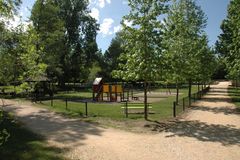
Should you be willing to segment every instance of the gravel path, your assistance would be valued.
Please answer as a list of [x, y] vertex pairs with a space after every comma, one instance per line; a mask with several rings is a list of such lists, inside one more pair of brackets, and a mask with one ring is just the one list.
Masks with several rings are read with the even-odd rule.
[[[162, 132], [138, 134], [110, 128], [104, 128], [91, 124], [83, 122], [77, 119], [68, 119], [50, 112], [45, 109], [41, 109], [28, 105], [21, 104], [11, 101], [7, 101], [8, 106], [4, 109], [15, 113], [19, 120], [23, 122], [29, 128], [36, 132], [46, 136], [50, 144], [63, 148], [66, 153], [66, 158], [77, 160], [138, 160], [226, 160], [240, 160], [240, 117], [238, 112], [236, 112], [234, 105], [230, 103], [230, 99], [227, 95], [227, 88], [230, 82], [221, 82], [217, 85], [213, 86], [211, 92], [202, 100], [197, 102], [189, 113], [182, 119], [172, 122], [171, 127]], [[154, 126], [157, 128], [162, 124]]]

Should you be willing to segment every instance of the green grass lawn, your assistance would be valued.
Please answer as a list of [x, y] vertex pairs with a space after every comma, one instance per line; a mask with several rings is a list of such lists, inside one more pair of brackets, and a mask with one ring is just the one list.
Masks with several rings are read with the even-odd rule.
[[7, 142], [0, 146], [0, 159], [7, 160], [63, 160], [62, 156], [62, 152], [61, 149], [48, 146], [46, 142], [43, 137], [37, 135], [26, 129], [20, 124], [8, 115], [6, 114], [4, 119], [1, 123], [0, 129], [3, 128], [7, 129], [7, 130], [10, 135]]
[[[65, 99], [68, 98], [80, 98], [78, 99], [90, 98], [92, 95], [92, 93], [88, 91], [89, 92], [85, 91], [80, 93], [76, 92], [62, 93], [55, 95], [55, 99], [56, 98], [53, 102], [53, 107], [51, 107], [51, 101], [47, 100], [48, 101], [42, 101], [41, 105], [40, 103], [37, 104], [38, 106], [45, 107], [56, 112], [73, 117], [81, 117], [86, 114], [85, 113], [85, 104], [80, 102], [68, 101], [68, 106], [66, 110], [66, 106]], [[90, 119], [94, 121], [96, 119], [103, 118], [115, 120], [126, 120], [124, 112], [122, 108], [125, 104], [117, 103], [88, 103], [88, 119]], [[160, 120], [164, 119], [171, 118], [173, 114], [173, 101], [175, 101], [175, 96], [169, 96], [169, 97], [162, 100], [161, 101], [152, 103], [152, 108], [151, 110], [156, 114], [149, 114], [149, 118], [152, 120]], [[130, 114], [128, 120], [135, 120], [140, 118], [143, 119], [143, 114]], [[188, 94], [188, 88], [184, 88], [180, 90], [181, 93], [179, 99], [180, 99], [187, 96]], [[192, 89], [192, 93], [196, 93], [197, 91], [197, 86], [193, 86]], [[156, 91], [161, 91], [163, 92], [167, 90], [165, 89], [159, 89]], [[175, 89], [171, 89], [172, 92], [175, 92]]]
[[239, 108], [240, 108], [240, 88], [228, 88], [228, 93], [231, 98], [232, 98], [232, 102]]
[[0, 86], [0, 91], [4, 90], [6, 92], [14, 92], [14, 86]]
[[88, 98], [92, 98], [92, 92], [90, 91], [84, 91], [86, 90], [79, 92], [70, 92], [72, 91], [68, 92], [59, 92], [56, 96], [55, 94], [55, 98], [59, 99], [70, 98], [77, 98], [81, 99]]

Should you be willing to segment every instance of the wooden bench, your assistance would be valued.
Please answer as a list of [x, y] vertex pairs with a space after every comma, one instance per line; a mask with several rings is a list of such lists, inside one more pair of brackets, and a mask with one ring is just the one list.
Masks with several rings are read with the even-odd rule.
[[139, 97], [133, 96], [132, 99], [135, 100], [139, 100]]
[[[127, 102], [123, 103], [124, 106], [120, 108], [124, 109], [124, 113], [126, 114], [126, 117], [128, 117], [128, 114], [144, 114], [144, 103], [132, 103]], [[148, 113], [150, 114], [154, 114], [154, 112], [149, 109], [152, 109], [152, 104], [148, 103], [147, 102], [148, 108]]]

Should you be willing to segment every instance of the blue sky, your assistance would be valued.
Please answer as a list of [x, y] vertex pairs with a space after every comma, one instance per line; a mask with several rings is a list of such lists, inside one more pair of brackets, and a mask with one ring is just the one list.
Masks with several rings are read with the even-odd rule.
[[[89, 8], [92, 10], [91, 15], [96, 18], [100, 26], [100, 30], [97, 36], [97, 41], [99, 48], [105, 51], [108, 47], [110, 43], [112, 38], [114, 38], [116, 32], [121, 28], [120, 25], [121, 17], [129, 13], [129, 8], [127, 4], [127, 0], [90, 0]], [[221, 33], [220, 26], [222, 21], [226, 16], [227, 10], [227, 6], [231, 0], [197, 0], [197, 2], [201, 7], [205, 13], [208, 18], [208, 23], [206, 29], [209, 39], [209, 45], [214, 45], [217, 39], [217, 36]], [[23, 2], [20, 11], [20, 15], [25, 19], [30, 16], [30, 10], [34, 4], [35, 0], [22, 0]]]

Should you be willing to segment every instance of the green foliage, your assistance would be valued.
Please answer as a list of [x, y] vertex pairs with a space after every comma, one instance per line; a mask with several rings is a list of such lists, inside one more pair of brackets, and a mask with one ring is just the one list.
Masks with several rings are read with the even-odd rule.
[[198, 71], [207, 67], [202, 64], [206, 64], [205, 59], [209, 58], [209, 48], [207, 44], [207, 37], [205, 36], [204, 29], [206, 25], [206, 18], [203, 12], [200, 7], [196, 5], [195, 1], [191, 0], [180, 0], [178, 1], [174, 1], [169, 10], [167, 18], [164, 21], [164, 34], [163, 43], [165, 48], [163, 57], [164, 61], [164, 76], [167, 81], [179, 83], [184, 82], [187, 80], [196, 80], [201, 73]]
[[[15, 33], [12, 34], [7, 28], [6, 30], [5, 22], [10, 18], [16, 13], [17, 9], [21, 2], [21, 0], [0, 0], [0, 82], [2, 83], [6, 83], [10, 81], [16, 74], [16, 69], [12, 69], [14, 68], [11, 66], [15, 66], [16, 62], [17, 61], [12, 61], [12, 59], [16, 60], [16, 55], [17, 54], [11, 55], [17, 51], [17, 50], [15, 46], [18, 40], [16, 37]], [[0, 146], [5, 142], [6, 142], [9, 136], [9, 135], [6, 129], [2, 126], [3, 116], [3, 112], [4, 111], [0, 110]]]
[[21, 0], [0, 0], [0, 17], [6, 17], [8, 18], [14, 15], [16, 12], [18, 8], [21, 3]]
[[10, 135], [4, 127], [3, 129], [3, 123], [2, 125], [4, 118], [3, 114], [4, 114], [2, 110], [0, 108], [0, 147], [2, 145], [7, 141], [10, 136]]
[[112, 77], [112, 71], [118, 69], [118, 65], [120, 61], [119, 60], [120, 55], [124, 52], [123, 49], [122, 44], [123, 46], [123, 40], [121, 37], [122, 32], [118, 32], [116, 35], [116, 37], [112, 39], [111, 43], [107, 50], [105, 51], [104, 56], [100, 57], [100, 63], [99, 63], [102, 69], [103, 70], [99, 73], [103, 78], [104, 76], [104, 81], [112, 81], [117, 80]]
[[[161, 31], [162, 25], [158, 17], [165, 13], [166, 9], [164, 3], [164, 2], [156, 0], [130, 0], [129, 5], [131, 9], [129, 14], [123, 17], [122, 25], [123, 27], [122, 35], [122, 39], [124, 39], [123, 47], [124, 53], [119, 57], [124, 63], [120, 64], [120, 69], [114, 72], [115, 77], [121, 78], [125, 80], [139, 80], [150, 81], [154, 80], [158, 77], [161, 60], [162, 47], [161, 44]], [[126, 24], [131, 23], [131, 26]]]
[[39, 38], [37, 42], [38, 42], [38, 49], [41, 48], [43, 53], [42, 54], [42, 58], [44, 63], [48, 65], [47, 68], [46, 73], [47, 71], [47, 76], [52, 80], [56, 81], [63, 73], [63, 63], [60, 61], [62, 56], [64, 55], [65, 47], [63, 44], [65, 43], [64, 36], [65, 29], [64, 28], [64, 22], [59, 17], [60, 12], [60, 8], [55, 1], [49, 0], [48, 0], [44, 2], [41, 0], [37, 0], [34, 5], [31, 12], [31, 16], [30, 19], [32, 20], [34, 29], [35, 29], [37, 34]]
[[43, 57], [43, 61], [48, 65], [47, 70], [47, 76], [51, 79], [63, 83], [67, 81], [79, 81], [87, 79], [95, 54], [97, 51], [96, 37], [98, 26], [95, 19], [92, 18], [89, 14], [88, 5], [88, 1], [76, 0], [71, 1], [59, 0], [47, 0], [45, 1], [41, 0], [37, 0], [34, 5], [32, 11], [31, 19], [33, 22], [34, 27], [40, 37], [38, 46], [42, 47], [44, 53]]
[[227, 17], [222, 23], [221, 28], [223, 33], [219, 36], [219, 40], [216, 45], [217, 49], [217, 50], [222, 57], [224, 57], [225, 62], [228, 73], [228, 77], [234, 79], [239, 79], [240, 77], [240, 53], [239, 55], [240, 49], [240, 38], [239, 34], [240, 22], [240, 16], [239, 12], [240, 2], [239, 0], [232, 0], [229, 5], [228, 8], [228, 13]]
[[22, 28], [20, 25], [19, 27], [14, 29], [10, 30], [6, 28], [2, 31], [2, 36], [0, 36], [0, 79], [1, 83], [6, 84], [9, 82], [16, 81], [18, 76], [21, 74], [21, 63], [19, 58], [22, 51], [22, 49], [20, 46], [20, 42], [23, 35]]
[[[94, 80], [98, 75], [98, 73], [102, 71], [102, 69], [98, 63], [96, 62], [94, 63], [93, 64], [91, 70], [90, 68], [90, 73], [88, 77], [88, 82], [92, 83]], [[104, 81], [106, 78], [107, 77], [104, 77]]]
[[[123, 47], [124, 53], [120, 55], [121, 62], [119, 66], [120, 69], [113, 72], [113, 74], [116, 78], [120, 78], [129, 81], [144, 80], [144, 89], [145, 119], [147, 119], [147, 82], [156, 80], [159, 76], [159, 71], [161, 67], [161, 61], [162, 47], [161, 42], [162, 34], [161, 30], [162, 28], [162, 24], [159, 19], [160, 16], [166, 12], [166, 7], [164, 1], [154, 0], [129, 0], [130, 13], [123, 17], [123, 21], [121, 23], [123, 28], [122, 33], [122, 39], [124, 39]], [[126, 24], [131, 23], [131, 26]]]
[[6, 129], [2, 129], [1, 131], [0, 129], [0, 146], [4, 144], [8, 139], [10, 136]]
[[198, 64], [197, 72], [196, 81], [204, 83], [210, 82], [211, 80], [211, 78], [216, 69], [217, 64], [217, 60], [215, 56], [215, 52], [210, 48], [208, 46], [208, 42], [207, 37], [208, 36], [204, 35], [199, 39], [199, 51], [197, 56]]
[[24, 70], [21, 76], [19, 77], [21, 81], [32, 80], [38, 80], [42, 77], [44, 77], [46, 68], [47, 67], [46, 64], [44, 64], [41, 57], [41, 52], [42, 54], [41, 48], [39, 49], [38, 50], [36, 42], [38, 41], [38, 36], [36, 32], [33, 28], [30, 27], [26, 34], [26, 36], [24, 36], [21, 42], [21, 47], [23, 48], [23, 52], [20, 57], [20, 59], [22, 63], [23, 70]]

